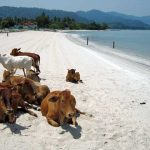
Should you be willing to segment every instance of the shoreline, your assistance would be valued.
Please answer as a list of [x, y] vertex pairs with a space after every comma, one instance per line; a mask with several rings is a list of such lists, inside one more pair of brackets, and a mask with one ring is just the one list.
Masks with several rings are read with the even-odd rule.
[[143, 74], [147, 74], [150, 75], [150, 61], [147, 59], [142, 58], [134, 55], [126, 55], [128, 54], [121, 52], [123, 51], [116, 51], [108, 46], [100, 45], [100, 44], [98, 45], [92, 42], [88, 45], [86, 45], [86, 40], [84, 41], [79, 35], [75, 35], [70, 33], [66, 33], [65, 35], [67, 39], [75, 43], [88, 49], [90, 49], [98, 55], [103, 55], [103, 57], [111, 61], [116, 65], [127, 70], [130, 69], [130, 71], [138, 71], [140, 74], [142, 70], [143, 72], [144, 70]]

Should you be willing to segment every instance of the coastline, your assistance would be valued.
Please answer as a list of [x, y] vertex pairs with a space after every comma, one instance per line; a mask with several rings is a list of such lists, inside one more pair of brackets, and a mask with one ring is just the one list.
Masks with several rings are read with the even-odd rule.
[[[75, 127], [71, 125], [62, 126], [57, 128], [50, 126], [40, 112], [35, 111], [38, 115], [38, 119], [25, 113], [18, 116], [16, 124], [13, 125], [9, 124], [0, 124], [0, 145], [1, 149], [11, 150], [13, 146], [15, 150], [37, 149], [36, 150], [62, 149], [66, 150], [75, 149], [94, 150], [101, 149], [105, 150], [120, 149], [130, 149], [134, 150], [149, 149], [150, 145], [150, 135], [149, 131], [150, 127], [149, 121], [150, 107], [149, 95], [150, 91], [150, 79], [141, 72], [128, 71], [125, 67], [119, 66], [121, 61], [114, 63], [111, 55], [111, 59], [102, 53], [98, 53], [85, 46], [79, 45], [66, 38], [66, 34], [57, 32], [27, 31], [25, 32], [14, 33], [8, 37], [1, 35], [0, 49], [2, 54], [5, 53], [9, 54], [11, 49], [15, 47], [19, 48], [20, 46], [22, 51], [34, 52], [39, 54], [41, 58], [41, 62], [40, 66], [41, 72], [40, 77], [46, 79], [41, 81], [42, 84], [48, 85], [51, 91], [58, 90], [70, 89], [72, 94], [75, 96], [77, 103], [76, 107], [82, 111], [84, 111], [88, 114], [92, 114], [92, 117], [80, 115], [77, 119], [79, 126]], [[74, 68], [79, 71], [84, 84], [73, 84], [65, 81], [67, 69]], [[2, 73], [4, 69], [0, 63], [0, 79], [2, 79]], [[140, 105], [141, 102], [145, 102], [147, 105]]]
[[106, 46], [99, 44], [98, 45], [94, 43], [89, 41], [89, 45], [86, 45], [86, 38], [85, 40], [83, 39], [78, 35], [69, 33], [68, 35], [66, 32], [66, 38], [79, 45], [87, 48], [90, 49], [99, 55], [103, 55], [103, 57], [109, 60], [116, 65], [118, 65], [120, 67], [133, 72], [134, 71], [138, 71], [136, 72], [144, 74], [148, 76], [150, 75], [150, 61], [147, 59], [141, 58], [143, 57], [136, 56], [132, 54], [128, 55], [122, 51], [121, 51], [117, 49], [110, 48], [109, 46]]

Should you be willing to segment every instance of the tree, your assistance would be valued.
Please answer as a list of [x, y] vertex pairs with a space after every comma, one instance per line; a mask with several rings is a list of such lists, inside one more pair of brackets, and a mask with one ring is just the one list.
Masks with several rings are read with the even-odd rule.
[[36, 18], [36, 20], [38, 27], [45, 28], [47, 28], [49, 25], [49, 21], [50, 23], [49, 18], [49, 17], [45, 15], [44, 11], [41, 15]]

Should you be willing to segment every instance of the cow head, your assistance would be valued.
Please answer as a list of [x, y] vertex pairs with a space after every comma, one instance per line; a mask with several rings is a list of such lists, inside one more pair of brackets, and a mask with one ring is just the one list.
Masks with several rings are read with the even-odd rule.
[[20, 50], [22, 48], [16, 48], [12, 49], [12, 52], [10, 54], [10, 55], [17, 56], [17, 54]]
[[71, 69], [69, 70], [68, 68], [68, 74], [75, 74], [76, 69]]
[[3, 76], [3, 82], [7, 81], [10, 77], [12, 75], [9, 71], [5, 70], [4, 69]]
[[0, 122], [4, 122], [15, 123], [16, 121], [16, 117], [12, 108], [10, 107], [8, 108], [4, 101], [2, 97], [0, 97]]
[[67, 118], [71, 118], [75, 117], [76, 113], [75, 107], [76, 103], [75, 99], [73, 95], [70, 94], [72, 93], [68, 90], [65, 90], [61, 92], [57, 95], [52, 95], [49, 100], [49, 101], [54, 102], [58, 102], [60, 106], [60, 112]]

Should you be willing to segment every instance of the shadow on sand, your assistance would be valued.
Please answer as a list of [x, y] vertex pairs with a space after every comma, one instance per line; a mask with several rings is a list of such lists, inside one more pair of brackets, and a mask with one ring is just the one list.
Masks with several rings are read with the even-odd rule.
[[15, 123], [15, 124], [6, 123], [5, 125], [7, 126], [1, 130], [6, 130], [4, 129], [9, 128], [11, 130], [12, 134], [17, 134], [22, 135], [21, 132], [23, 130], [25, 130], [29, 128], [30, 127], [32, 126], [30, 125], [26, 127], [20, 125]]
[[70, 132], [70, 133], [73, 137], [75, 139], [79, 139], [81, 137], [81, 133], [82, 129], [81, 126], [78, 125], [75, 127], [70, 126], [72, 125], [66, 124], [62, 126], [61, 125], [62, 129], [66, 130], [64, 131], [63, 131], [59, 134], [64, 134], [66, 132]]

